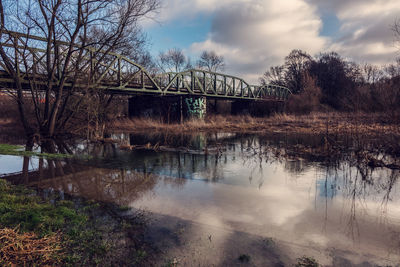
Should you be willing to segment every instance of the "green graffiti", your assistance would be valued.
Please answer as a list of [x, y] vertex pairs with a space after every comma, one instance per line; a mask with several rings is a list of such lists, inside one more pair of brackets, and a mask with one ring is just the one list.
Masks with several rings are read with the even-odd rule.
[[185, 98], [185, 102], [187, 107], [188, 113], [189, 116], [199, 118], [201, 119], [205, 117], [206, 111], [206, 98], [202, 98]]

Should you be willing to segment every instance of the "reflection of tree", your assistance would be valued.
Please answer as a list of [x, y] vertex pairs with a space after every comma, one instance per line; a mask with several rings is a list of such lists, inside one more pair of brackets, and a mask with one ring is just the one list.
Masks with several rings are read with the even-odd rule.
[[233, 139], [234, 141], [237, 137], [237, 134], [205, 133], [173, 133], [166, 131], [168, 132], [157, 132], [147, 133], [139, 134], [141, 133], [130, 134], [130, 145], [134, 146], [137, 145], [144, 145], [148, 144], [161, 146], [169, 148], [170, 150], [181, 151], [189, 149], [195, 151], [204, 151], [209, 149], [215, 150], [221, 142], [227, 142]]
[[[176, 136], [165, 134], [162, 138], [172, 146], [188, 144], [205, 145], [208, 149], [215, 145], [221, 148], [213, 153], [209, 150], [171, 151], [158, 152], [146, 150], [120, 151], [114, 144], [90, 144], [80, 150], [89, 149], [90, 153], [101, 156], [87, 163], [90, 167], [77, 164], [70, 160], [40, 160], [38, 174], [27, 174], [27, 158], [24, 162], [25, 177], [21, 178], [21, 183], [29, 177], [29, 182], [42, 188], [49, 187], [103, 201], [111, 201], [123, 204], [140, 197], [147, 192], [151, 192], [157, 183], [162, 183], [176, 187], [183, 187], [188, 179], [201, 179], [208, 182], [217, 182], [231, 177], [225, 177], [227, 165], [236, 162], [249, 172], [244, 178], [260, 187], [264, 184], [266, 166], [274, 168], [281, 166], [295, 178], [311, 168], [315, 169], [317, 179], [316, 202], [323, 202], [325, 210], [325, 223], [328, 219], [328, 205], [331, 200], [338, 196], [346, 200], [343, 209], [349, 233], [354, 239], [359, 234], [357, 216], [362, 212], [367, 211], [367, 200], [372, 199], [375, 203], [378, 196], [382, 200], [381, 211], [383, 221], [387, 218], [388, 203], [392, 200], [393, 194], [399, 175], [399, 171], [386, 168], [374, 168], [368, 159], [371, 155], [355, 151], [351, 140], [335, 141], [344, 143], [339, 150], [321, 136], [300, 136], [278, 135], [268, 136], [246, 135], [229, 135], [203, 134], [200, 139], [193, 135], [187, 136], [182, 135]], [[389, 160], [391, 155], [379, 155], [379, 160]], [[64, 150], [77, 150], [76, 146], [70, 149], [68, 145]], [[357, 139], [357, 147], [361, 141]], [[368, 149], [375, 145], [367, 145]]]
[[386, 181], [386, 183], [382, 184], [381, 187], [384, 191], [384, 195], [382, 200], [381, 209], [381, 213], [383, 217], [384, 220], [386, 220], [388, 211], [387, 208], [388, 202], [392, 200], [391, 195], [393, 188], [397, 181], [400, 176], [400, 174], [399, 170], [391, 170], [388, 178]]
[[[321, 194], [322, 199], [325, 203], [325, 218], [327, 221], [328, 209], [327, 203], [329, 198], [333, 198], [339, 191], [344, 199], [342, 216], [347, 220], [347, 233], [354, 240], [360, 236], [360, 232], [358, 219], [358, 215], [362, 214], [364, 215], [368, 213], [369, 209], [368, 205], [369, 201], [376, 202], [376, 198], [382, 198], [380, 209], [380, 223], [384, 226], [388, 223], [387, 219], [388, 213], [387, 203], [392, 200], [391, 194], [395, 185], [400, 175], [398, 171], [382, 168], [378, 170], [374, 170], [363, 165], [355, 165], [349, 160], [348, 162], [342, 162], [337, 166], [327, 168], [324, 182], [321, 181], [319, 189]], [[329, 197], [329, 190], [331, 193]]]
[[350, 182], [348, 197], [350, 201], [350, 211], [348, 223], [348, 229], [349, 233], [352, 237], [353, 240], [355, 240], [355, 234], [356, 232], [358, 238], [359, 234], [359, 229], [356, 215], [357, 213], [357, 202], [358, 190], [358, 186], [357, 184], [359, 171], [358, 170], [354, 178], [350, 175], [351, 179], [350, 181], [355, 181], [351, 183]]
[[[133, 171], [122, 169], [101, 169], [67, 163], [61, 160], [40, 160], [38, 171], [28, 173], [28, 169], [25, 167], [29, 162], [29, 158], [25, 157], [23, 169], [19, 177], [7, 177], [10, 179], [43, 189], [47, 189], [56, 190], [62, 194], [66, 193], [104, 202], [112, 202], [121, 205], [126, 205], [135, 200], [152, 191], [161, 178], [156, 175], [148, 173], [140, 173]], [[182, 185], [182, 179], [169, 179], [165, 178], [164, 181], [173, 184]]]
[[264, 182], [265, 177], [264, 176], [264, 172], [263, 165], [264, 161], [267, 161], [264, 152], [264, 148], [257, 138], [254, 136], [250, 136], [252, 137], [247, 137], [245, 141], [240, 142], [240, 151], [239, 155], [242, 161], [243, 166], [246, 166], [246, 168], [250, 169], [249, 177], [248, 178], [250, 183], [252, 183], [255, 176], [259, 178], [257, 182], [258, 188], [261, 188]]
[[[382, 144], [376, 144], [374, 140], [355, 138], [346, 135], [342, 141], [337, 135], [334, 140], [330, 137], [318, 136], [287, 135], [283, 137], [270, 136], [260, 137], [252, 146], [251, 152], [242, 157], [247, 161], [254, 160], [262, 155], [266, 162], [281, 162], [287, 172], [295, 176], [300, 175], [311, 168], [315, 168], [316, 178], [316, 207], [318, 202], [323, 205], [324, 211], [323, 229], [326, 229], [329, 213], [329, 202], [338, 197], [344, 200], [342, 217], [347, 221], [347, 234], [355, 240], [360, 236], [359, 221], [358, 216], [367, 214], [369, 210], [368, 203], [377, 203], [376, 199], [383, 199], [380, 207], [381, 215], [381, 223], [387, 223], [388, 213], [388, 204], [392, 199], [393, 192], [400, 175], [396, 164], [396, 157], [391, 154], [390, 150], [385, 150]], [[261, 153], [255, 148], [256, 144], [264, 148]], [[251, 165], [258, 170], [263, 166]], [[400, 242], [397, 238], [394, 242]]]
[[301, 159], [287, 159], [284, 164], [284, 168], [290, 173], [295, 174], [299, 174], [303, 173], [308, 169], [309, 165], [307, 165], [305, 161]]

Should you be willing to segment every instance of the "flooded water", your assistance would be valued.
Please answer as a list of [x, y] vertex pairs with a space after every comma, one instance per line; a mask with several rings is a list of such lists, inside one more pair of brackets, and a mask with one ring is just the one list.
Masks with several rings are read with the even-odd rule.
[[[177, 259], [181, 266], [224, 266], [238, 264], [237, 258], [242, 254], [249, 255], [254, 266], [284, 266], [303, 255], [312, 256], [326, 266], [357, 266], [396, 265], [400, 260], [400, 189], [398, 183], [399, 171], [387, 168], [371, 168], [354, 160], [350, 143], [348, 151], [316, 157], [312, 152], [325, 145], [323, 136], [295, 135], [289, 136], [284, 134], [267, 136], [230, 134], [214, 134], [182, 135], [113, 135], [117, 139], [134, 150], [123, 150], [116, 144], [95, 145], [79, 142], [71, 147], [77, 153], [90, 154], [93, 158], [81, 161], [73, 160], [56, 161], [0, 155], [0, 176], [13, 182], [58, 192], [131, 207], [135, 210], [145, 210], [152, 218], [148, 238], [158, 246], [161, 252], [160, 265], [168, 259]], [[311, 153], [293, 153], [300, 148]]]

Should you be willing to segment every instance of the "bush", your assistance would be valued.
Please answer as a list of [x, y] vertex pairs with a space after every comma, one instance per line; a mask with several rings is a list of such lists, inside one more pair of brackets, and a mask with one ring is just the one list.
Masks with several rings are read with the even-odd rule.
[[290, 113], [301, 114], [307, 114], [314, 111], [318, 111], [321, 106], [320, 101], [322, 93], [320, 88], [316, 84], [315, 79], [307, 73], [304, 74], [305, 87], [303, 91], [299, 94], [294, 94], [290, 96], [286, 104], [285, 110]]

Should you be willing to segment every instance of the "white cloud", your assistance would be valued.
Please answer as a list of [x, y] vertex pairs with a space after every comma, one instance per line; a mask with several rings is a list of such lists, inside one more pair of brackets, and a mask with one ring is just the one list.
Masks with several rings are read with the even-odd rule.
[[143, 27], [149, 27], [153, 26], [157, 22], [162, 24], [174, 20], [186, 20], [191, 18], [195, 16], [200, 13], [205, 13], [209, 14], [214, 12], [222, 7], [233, 3], [240, 2], [249, 2], [249, 0], [218, 0], [220, 1], [212, 0], [165, 0], [161, 2], [161, 7], [158, 14], [154, 18], [148, 19], [143, 20]]
[[399, 0], [356, 0], [352, 1], [344, 0], [331, 1], [322, 4], [317, 0], [310, 0], [314, 3], [322, 10], [334, 12], [341, 24], [340, 33], [341, 37], [333, 43], [330, 49], [336, 51], [341, 54], [358, 62], [368, 62], [378, 64], [382, 64], [393, 61], [398, 54], [398, 48], [395, 47], [393, 32], [391, 28], [395, 21], [400, 15], [400, 5]]
[[344, 3], [338, 7], [338, 18], [342, 20], [351, 19], [349, 20], [359, 19], [363, 20], [368, 17], [371, 18], [391, 16], [393, 12], [398, 12], [400, 9], [400, 5], [398, 0], [367, 0], [362, 2], [355, 2], [349, 1]]
[[[265, 70], [271, 66], [280, 64], [292, 49], [302, 49], [312, 55], [326, 51], [335, 51], [344, 56], [357, 62], [369, 62], [379, 64], [390, 62], [396, 57], [398, 50], [394, 44], [394, 37], [390, 27], [400, 15], [400, 7], [399, 0], [327, 0], [323, 1], [319, 0], [170, 0], [165, 1], [157, 20], [161, 22], [185, 23], [200, 14], [210, 15], [213, 19], [211, 30], [203, 42], [193, 43], [188, 49], [194, 54], [199, 53], [203, 50], [213, 50], [224, 56], [226, 63], [226, 68], [225, 72], [243, 77], [250, 82], [256, 82]], [[336, 14], [341, 26], [335, 40], [320, 35], [323, 23], [321, 14]]]
[[282, 63], [285, 56], [293, 49], [302, 49], [312, 53], [316, 53], [324, 49], [328, 42], [327, 38], [319, 36], [323, 21], [316, 14], [316, 8], [302, 0], [274, 0], [254, 1], [236, 1], [216, 10], [211, 32], [206, 41], [192, 44], [192, 51], [199, 52], [203, 50], [213, 50], [225, 57], [226, 63], [226, 71], [243, 77], [255, 83], [265, 70], [270, 66]]

